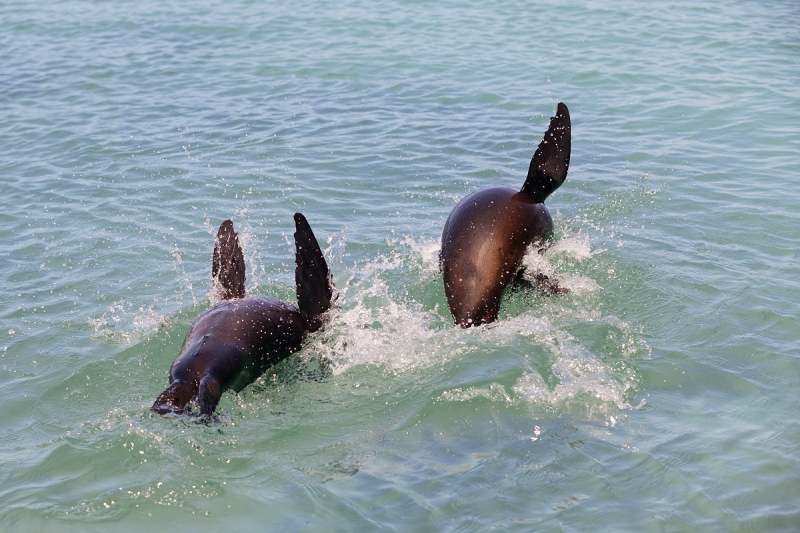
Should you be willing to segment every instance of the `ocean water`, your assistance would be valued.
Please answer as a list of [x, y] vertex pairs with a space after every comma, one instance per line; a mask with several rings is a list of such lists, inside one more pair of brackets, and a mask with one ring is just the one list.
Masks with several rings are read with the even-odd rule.
[[[432, 531], [787, 532], [800, 530], [800, 194], [800, 7], [793, 1], [543, 2], [321, 1], [131, 2], [65, 0], [51, 4], [0, 1], [0, 531]], [[208, 305], [214, 231], [230, 217], [243, 238], [250, 292], [294, 301], [292, 213], [304, 212], [328, 257], [340, 298], [330, 323], [296, 354], [240, 393], [223, 395], [217, 424], [149, 413], [191, 322]], [[463, 330], [452, 325], [436, 263], [443, 223], [458, 199], [480, 188], [502, 184], [520, 188], [537, 145], [559, 100], [570, 106], [574, 147], [567, 182], [546, 201], [556, 224], [552, 246], [525, 258], [530, 268], [553, 275], [572, 291], [560, 298], [511, 293], [492, 326]]]

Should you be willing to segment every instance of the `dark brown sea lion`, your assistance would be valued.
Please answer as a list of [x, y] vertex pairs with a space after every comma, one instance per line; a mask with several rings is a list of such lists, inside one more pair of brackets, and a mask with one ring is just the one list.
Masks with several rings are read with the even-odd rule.
[[333, 285], [327, 265], [313, 232], [302, 214], [295, 213], [295, 222], [297, 307], [274, 298], [245, 295], [245, 272], [244, 257], [231, 221], [226, 219], [220, 226], [214, 251], [212, 273], [215, 285], [222, 290], [224, 299], [203, 312], [190, 327], [180, 353], [170, 368], [170, 385], [157, 399], [150, 409], [158, 413], [182, 413], [186, 405], [196, 396], [199, 402], [201, 414], [212, 415], [224, 390], [240, 391], [268, 369], [298, 351], [305, 337], [322, 326], [324, 313], [332, 306]]
[[[551, 217], [543, 201], [565, 181], [569, 165], [571, 146], [571, 124], [567, 106], [559, 102], [555, 116], [550, 119], [549, 127], [532, 158], [526, 180], [521, 190], [516, 191], [508, 187], [496, 187], [480, 190], [464, 198], [452, 211], [444, 227], [440, 259], [448, 305], [456, 323], [465, 328], [496, 320], [503, 291], [510, 282], [520, 278], [520, 266], [527, 247], [533, 243], [541, 242], [551, 236], [553, 226]], [[535, 279], [540, 288], [556, 293], [565, 292], [551, 279], [539, 274]]]

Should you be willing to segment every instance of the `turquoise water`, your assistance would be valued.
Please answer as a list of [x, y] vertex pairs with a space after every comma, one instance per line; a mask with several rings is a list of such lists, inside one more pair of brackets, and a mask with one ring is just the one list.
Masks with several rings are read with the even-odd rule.
[[[800, 531], [800, 324], [800, 195], [800, 8], [792, 1], [559, 3], [489, 2], [68, 2], [0, 4], [0, 399], [0, 530], [5, 531], [488, 531]], [[213, 234], [222, 219], [232, 218], [242, 237], [248, 269], [248, 292], [294, 300], [292, 213], [304, 212], [328, 256], [340, 297], [332, 322], [295, 356], [237, 395], [224, 394], [219, 425], [149, 413], [192, 320], [208, 306]], [[553, 247], [525, 259], [530, 267], [556, 276], [571, 294], [553, 299], [511, 294], [493, 326], [462, 331], [452, 325], [435, 259], [444, 221], [458, 199], [491, 185], [522, 186], [531, 156], [559, 100], [568, 103], [572, 117], [573, 147], [568, 180], [547, 200], [557, 228]]]

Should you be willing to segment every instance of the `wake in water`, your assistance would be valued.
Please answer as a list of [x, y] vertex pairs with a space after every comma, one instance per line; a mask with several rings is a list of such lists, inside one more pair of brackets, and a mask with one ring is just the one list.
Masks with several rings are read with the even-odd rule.
[[[455, 325], [448, 309], [438, 263], [439, 242], [429, 238], [388, 239], [380, 254], [346, 265], [346, 231], [328, 237], [325, 255], [334, 275], [339, 298], [326, 327], [312, 335], [299, 353], [239, 393], [224, 395], [219, 426], [190, 425], [186, 420], [172, 420], [168, 425], [143, 412], [164, 382], [163, 363], [175, 356], [183, 339], [174, 326], [159, 329], [159, 324], [185, 322], [208, 305], [203, 302], [166, 319], [151, 307], [141, 308], [120, 301], [95, 322], [98, 335], [124, 335], [117, 340], [150, 337], [116, 358], [114, 364], [99, 364], [102, 373], [128, 375], [135, 394], [103, 416], [92, 418], [71, 433], [50, 443], [52, 455], [73, 449], [72, 442], [88, 441], [97, 449], [111, 450], [103, 456], [108, 463], [124, 459], [140, 478], [122, 489], [86, 497], [78, 503], [54, 504], [49, 511], [67, 518], [91, 515], [99, 519], [124, 513], [144, 502], [190, 507], [209, 468], [245, 470], [247, 477], [282, 486], [354, 475], [368, 458], [394, 439], [401, 439], [424, 416], [434, 425], [443, 421], [443, 413], [510, 409], [530, 424], [525, 438], [535, 441], [550, 430], [542, 421], [563, 416], [605, 439], [606, 426], [614, 426], [631, 409], [640, 379], [635, 366], [650, 350], [639, 331], [603, 309], [609, 295], [601, 286], [614, 277], [612, 253], [592, 248], [589, 236], [579, 232], [559, 236], [546, 250], [529, 249], [523, 261], [529, 279], [539, 273], [555, 278], [570, 293], [546, 298], [536, 291], [508, 291], [497, 322], [465, 330]], [[113, 379], [94, 379], [89, 383], [80, 371], [69, 383], [70, 409], [81, 410], [94, 399], [114, 397]], [[291, 301], [294, 288], [277, 268], [278, 284], [264, 274], [261, 290]], [[260, 259], [250, 254], [259, 247], [247, 222], [240, 225], [251, 239], [245, 249], [245, 261], [253, 271], [264, 272]], [[203, 486], [203, 496], [214, 496], [225, 487]], [[191, 482], [183, 482], [186, 471], [195, 473]], [[248, 279], [248, 291], [260, 281]], [[179, 282], [183, 271], [175, 268]]]
[[[562, 236], [545, 249], [530, 248], [524, 258], [525, 276], [530, 280], [542, 273], [570, 291], [567, 295], [547, 297], [536, 291], [507, 291], [497, 323], [465, 330], [454, 325], [446, 303], [438, 262], [440, 243], [432, 239], [401, 238], [387, 240], [388, 251], [350, 266], [345, 265], [346, 230], [328, 237], [325, 255], [334, 273], [339, 300], [325, 329], [313, 335], [299, 356], [304, 365], [319, 365], [330, 375], [346, 380], [351, 371], [381, 372], [386, 379], [402, 381], [421, 374], [445, 373], [434, 396], [443, 401], [466, 401], [477, 398], [530, 408], [533, 416], [540, 414], [566, 414], [579, 419], [612, 423], [620, 410], [629, 409], [639, 379], [634, 366], [635, 358], [649, 355], [649, 349], [641, 335], [625, 322], [603, 313], [603, 289], [594, 279], [614, 274], [612, 269], [605, 270], [599, 258], [607, 251], [592, 249], [588, 235], [579, 232]], [[97, 334], [128, 342], [139, 336], [150, 336], [170, 321], [149, 307], [134, 311], [131, 305], [121, 301], [90, 323]], [[498, 358], [517, 373], [513, 379], [468, 381], [453, 387], [446, 374], [450, 365], [479, 366]], [[255, 232], [248, 222], [242, 222], [242, 242], [249, 271], [263, 273], [247, 279], [248, 290], [253, 292], [265, 275], [260, 255], [255, 254]], [[207, 293], [212, 304], [220, 299], [213, 284]], [[269, 287], [277, 295], [293, 292], [290, 287]], [[183, 272], [176, 263], [176, 274], [180, 281]], [[269, 375], [259, 380], [263, 386]], [[239, 218], [248, 218], [245, 210]]]
[[[584, 266], [604, 250], [592, 251], [587, 235], [577, 234], [563, 237], [545, 250], [530, 249], [525, 257], [526, 277], [542, 272], [570, 291], [565, 297], [543, 297], [539, 294], [526, 292], [508, 297], [497, 323], [467, 330], [454, 326], [445, 301], [438, 266], [438, 241], [409, 239], [388, 242], [392, 251], [358, 265], [336, 279], [341, 292], [339, 306], [326, 330], [320, 333], [306, 354], [320, 357], [327, 361], [333, 373], [340, 375], [362, 365], [378, 367], [388, 374], [397, 375], [435, 368], [463, 358], [466, 365], [491, 356], [502, 346], [515, 354], [521, 374], [511, 386], [496, 383], [450, 388], [439, 395], [443, 401], [464, 401], [479, 397], [506, 404], [530, 405], [534, 410], [612, 423], [619, 410], [632, 408], [629, 402], [639, 378], [629, 361], [638, 354], [649, 353], [649, 348], [630, 326], [617, 318], [602, 314], [601, 287], [590, 277], [592, 266]], [[597, 354], [570, 330], [588, 329], [590, 344], [603, 346]], [[560, 272], [559, 265], [573, 266], [573, 273]], [[541, 353], [545, 353], [546, 365], [541, 363]]]

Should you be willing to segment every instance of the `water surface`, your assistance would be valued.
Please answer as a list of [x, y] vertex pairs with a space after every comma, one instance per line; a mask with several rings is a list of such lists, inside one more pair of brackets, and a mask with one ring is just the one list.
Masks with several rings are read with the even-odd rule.
[[[0, 377], [0, 525], [3, 531], [190, 531], [227, 530], [352, 531], [797, 531], [800, 527], [797, 479], [800, 472], [799, 248], [800, 10], [793, 2], [542, 3], [502, 2], [114, 2], [65, 0], [45, 7], [23, 2], [0, 4]], [[193, 319], [208, 306], [213, 234], [223, 219], [232, 218], [243, 240], [250, 292], [294, 301], [292, 213], [304, 212], [328, 256], [340, 297], [331, 322], [296, 355], [238, 394], [224, 394], [219, 425], [153, 415], [147, 409], [167, 383], [167, 372]], [[522, 184], [532, 155], [559, 100], [572, 111], [573, 147], [568, 179], [547, 201], [555, 222], [555, 242], [543, 254], [529, 253], [527, 265], [557, 277], [572, 292], [558, 299], [511, 294], [493, 326], [466, 330], [452, 326], [437, 265], [438, 240], [446, 217], [459, 198], [482, 187]]]

